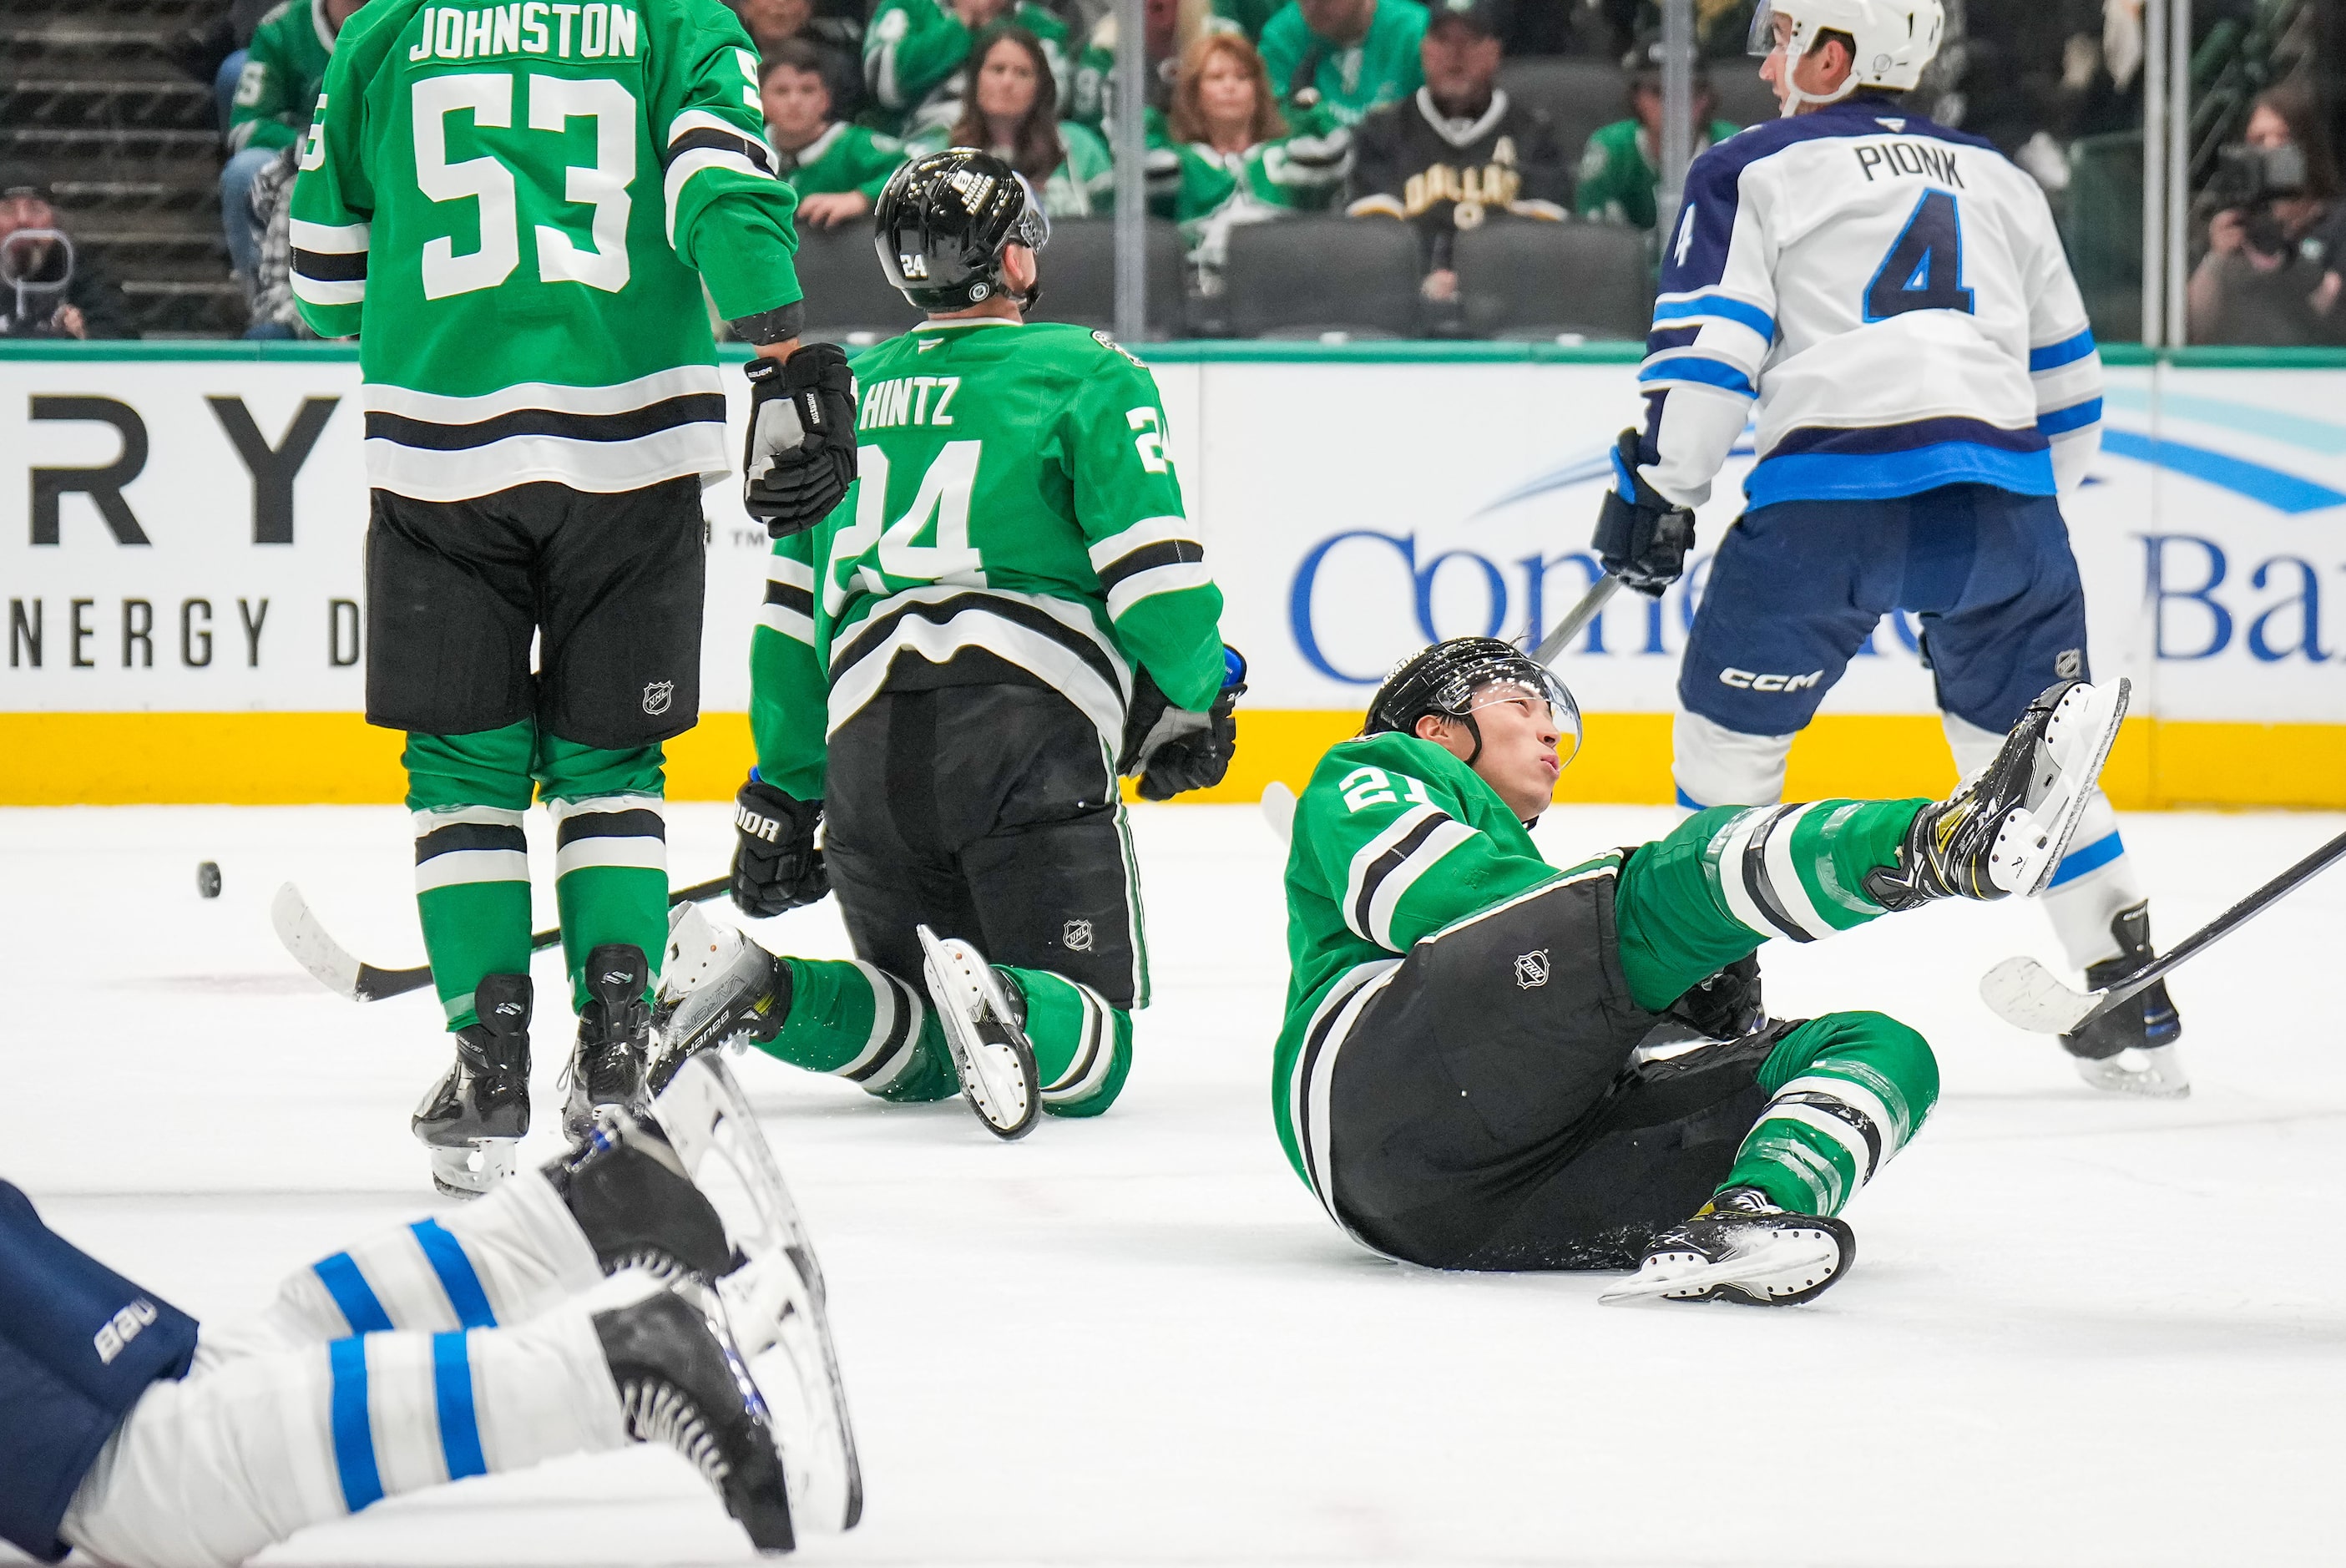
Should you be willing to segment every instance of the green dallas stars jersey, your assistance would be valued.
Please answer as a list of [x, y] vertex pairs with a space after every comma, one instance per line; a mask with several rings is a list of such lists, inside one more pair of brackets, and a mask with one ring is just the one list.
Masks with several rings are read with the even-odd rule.
[[875, 201], [893, 171], [904, 162], [908, 153], [902, 143], [860, 126], [833, 121], [811, 142], [791, 153], [774, 148], [776, 172], [800, 196], [858, 191]]
[[335, 46], [320, 0], [285, 0], [263, 16], [255, 29], [231, 103], [226, 139], [232, 153], [250, 148], [284, 148], [297, 141]]
[[[1415, 0], [1377, 0], [1368, 34], [1356, 45], [1339, 47], [1311, 33], [1299, 5], [1290, 3], [1265, 23], [1259, 44], [1273, 91], [1284, 105], [1299, 86], [1315, 87], [1321, 96], [1320, 107], [1343, 126], [1352, 126], [1375, 109], [1408, 97], [1424, 84], [1420, 49], [1429, 16], [1425, 6]], [[1307, 66], [1312, 66], [1307, 83], [1295, 80]]]
[[701, 288], [729, 321], [757, 316], [797, 301], [791, 189], [773, 178], [758, 108], [756, 58], [737, 19], [719, 0], [599, 0], [583, 5], [371, 0], [342, 33], [303, 148], [291, 206], [294, 290], [303, 318], [323, 337], [360, 336], [370, 482], [424, 501], [462, 500], [541, 480], [609, 494], [729, 469], [724, 399]]
[[[925, 129], [948, 129], [959, 117], [966, 87], [964, 68], [984, 29], [974, 35], [945, 0], [880, 0], [863, 34], [863, 70], [872, 102], [862, 117], [875, 128], [905, 137]], [[1063, 107], [1070, 101], [1069, 29], [1050, 9], [1031, 0], [1017, 0], [1001, 20], [1034, 32], [1042, 46]]]
[[802, 800], [822, 797], [826, 738], [891, 681], [956, 663], [976, 682], [1021, 681], [1056, 689], [1094, 722], [1111, 758], [1118, 751], [1135, 664], [1144, 667], [1176, 705], [1204, 710], [1222, 686], [1221, 601], [1183, 510], [1178, 481], [1168, 455], [1161, 398], [1149, 371], [1102, 335], [1071, 325], [984, 320], [928, 323], [860, 355], [859, 479], [839, 508], [816, 529], [778, 541], [770, 558], [768, 599], [753, 639], [751, 719], [760, 778]]
[[1294, 1084], [1307, 1035], [1370, 983], [1396, 966], [1415, 942], [1457, 921], [1564, 876], [1612, 873], [1622, 858], [1617, 850], [1564, 872], [1551, 866], [1495, 791], [1454, 755], [1429, 740], [1392, 732], [1340, 742], [1323, 757], [1295, 808], [1286, 879], [1291, 977], [1284, 1024], [1276, 1047], [1273, 1078], [1274, 1115], [1282, 1145], [1300, 1176], [1305, 1175], [1294, 1126]]

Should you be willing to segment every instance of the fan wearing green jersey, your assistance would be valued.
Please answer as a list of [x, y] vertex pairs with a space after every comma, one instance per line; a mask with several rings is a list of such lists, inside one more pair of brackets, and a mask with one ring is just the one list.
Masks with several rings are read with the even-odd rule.
[[802, 227], [835, 228], [868, 214], [888, 178], [905, 159], [903, 146], [893, 138], [833, 118], [831, 90], [817, 46], [795, 37], [773, 46], [760, 61], [760, 97], [778, 175], [798, 194], [797, 222]]
[[1292, 977], [1273, 1077], [1274, 1118], [1288, 1159], [1340, 1226], [1374, 1251], [1430, 1267], [1485, 1270], [1639, 1268], [1608, 1299], [1653, 1296], [1781, 1305], [1810, 1298], [1847, 1272], [1855, 1241], [1838, 1213], [1919, 1130], [1939, 1093], [1933, 1053], [1914, 1029], [1873, 1012], [1770, 1023], [1760, 1009], [1755, 952], [1772, 937], [1809, 942], [1941, 898], [1990, 900], [2042, 891], [2076, 827], [2125, 708], [2127, 688], [2064, 681], [2034, 701], [1992, 762], [1944, 800], [1839, 801], [1698, 812], [1664, 839], [1555, 868], [1529, 835], [1579, 737], [1577, 709], [1555, 676], [1507, 644], [1459, 637], [1400, 664], [1373, 698], [1362, 735], [1331, 748], [1294, 807], [1286, 882]]
[[1025, 29], [1039, 40], [1060, 100], [1066, 101], [1071, 86], [1067, 25], [1046, 5], [1025, 0], [880, 0], [864, 32], [863, 70], [872, 104], [863, 116], [875, 128], [900, 137], [950, 127], [961, 117], [969, 85], [967, 73], [984, 40], [998, 25], [1013, 25]]
[[1097, 1115], [1117, 1097], [1132, 1064], [1132, 1015], [1149, 997], [1139, 887], [1117, 777], [1136, 774], [1148, 799], [1219, 782], [1229, 762], [1243, 665], [1220, 641], [1220, 599], [1184, 510], [1159, 393], [1148, 370], [1100, 332], [1024, 321], [1048, 227], [1036, 198], [1005, 161], [965, 147], [915, 160], [893, 178], [876, 212], [881, 253], [892, 280], [930, 320], [860, 357], [859, 482], [834, 513], [777, 545], [751, 661], [756, 769], [738, 798], [734, 899], [744, 912], [765, 917], [836, 891], [858, 963], [779, 958], [731, 933], [710, 937], [691, 916], [678, 928], [667, 1049], [685, 1054], [745, 1034], [794, 1065], [844, 1075], [885, 1100], [934, 1100], [961, 1088], [994, 1132], [1016, 1137], [1043, 1112]]
[[757, 110], [756, 61], [738, 21], [719, 0], [612, 0], [583, 6], [373, 0], [342, 29], [302, 145], [289, 229], [301, 313], [321, 336], [359, 338], [371, 511], [367, 546], [367, 718], [404, 732], [421, 924], [456, 1060], [413, 1119], [444, 1190], [476, 1193], [502, 1172], [529, 1124], [530, 874], [522, 823], [534, 799], [554, 816], [556, 897], [577, 1030], [566, 1119], [582, 1128], [597, 1106], [638, 1099], [666, 914], [663, 744], [698, 718], [705, 479], [727, 472], [726, 412], [703, 291], [756, 351], [746, 503], [752, 514], [842, 495], [852, 472], [851, 377], [839, 350], [800, 347], [791, 190], [773, 176]]
[[1420, 47], [1428, 25], [1428, 7], [1415, 0], [1291, 0], [1262, 26], [1259, 45], [1273, 85], [1283, 100], [1294, 105], [1315, 104], [1343, 127], [1356, 126], [1371, 112], [1410, 97], [1424, 84]]

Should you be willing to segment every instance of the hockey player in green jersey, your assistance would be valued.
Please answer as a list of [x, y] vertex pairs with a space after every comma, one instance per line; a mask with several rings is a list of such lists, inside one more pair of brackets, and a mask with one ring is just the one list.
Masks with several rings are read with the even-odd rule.
[[372, 511], [367, 545], [367, 718], [404, 732], [421, 925], [457, 1059], [413, 1119], [444, 1189], [478, 1192], [503, 1171], [529, 1124], [530, 882], [522, 821], [535, 797], [555, 816], [556, 894], [578, 1033], [569, 1069], [568, 1123], [583, 1127], [594, 1106], [638, 1099], [666, 912], [662, 745], [698, 718], [704, 477], [726, 472], [725, 406], [702, 290], [756, 351], [745, 503], [751, 514], [835, 501], [852, 476], [851, 375], [836, 348], [800, 348], [791, 191], [773, 177], [756, 111], [755, 60], [739, 24], [719, 0], [631, 0], [573, 8], [374, 0], [342, 31], [304, 141], [291, 206], [294, 290], [306, 321], [323, 337], [360, 337]]
[[1061, 102], [1067, 101], [1071, 86], [1067, 25], [1046, 6], [1026, 0], [880, 0], [864, 32], [863, 69], [872, 106], [864, 114], [876, 128], [901, 137], [951, 127], [961, 117], [968, 88], [968, 70], [984, 38], [998, 25], [1015, 25], [1035, 35], [1041, 44]]
[[1080, 1117], [1107, 1109], [1132, 1064], [1132, 1013], [1148, 1003], [1148, 972], [1137, 874], [1117, 777], [1136, 774], [1150, 799], [1219, 781], [1229, 762], [1242, 665], [1219, 639], [1220, 598], [1184, 513], [1158, 390], [1148, 370], [1102, 335], [1076, 326], [1024, 323], [1048, 224], [1014, 169], [987, 153], [958, 148], [910, 163], [883, 192], [875, 220], [890, 278], [930, 320], [860, 357], [860, 481], [836, 512], [777, 545], [751, 661], [757, 767], [738, 799], [734, 899], [746, 913], [765, 917], [836, 891], [860, 962], [786, 959], [686, 916], [674, 948], [666, 1049], [684, 1054], [745, 1033], [785, 1062], [848, 1077], [885, 1100], [933, 1100], [963, 1090], [993, 1131], [1015, 1137], [1043, 1111]]
[[1939, 1078], [1931, 1048], [1912, 1028], [1872, 1012], [1770, 1023], [1760, 1011], [1754, 952], [1771, 936], [1809, 942], [1942, 898], [1990, 900], [2042, 891], [2081, 816], [2126, 705], [2127, 687], [2062, 682], [2034, 701], [1991, 762], [1943, 801], [1841, 801], [1700, 811], [1662, 840], [1555, 869], [1528, 836], [1579, 736], [1573, 699], [1550, 673], [1504, 642], [1462, 637], [1436, 645], [1400, 665], [1373, 698], [1362, 736], [1331, 748], [1294, 808], [1287, 881], [1292, 977], [1272, 1084], [1278, 1132], [1290, 1162], [1339, 1225], [1375, 1251], [1430, 1267], [1490, 1269], [1639, 1268], [1607, 1300], [1644, 1296], [1785, 1304], [1811, 1298], [1847, 1271], [1855, 1243], [1837, 1212], [1916, 1133], [1935, 1101]]

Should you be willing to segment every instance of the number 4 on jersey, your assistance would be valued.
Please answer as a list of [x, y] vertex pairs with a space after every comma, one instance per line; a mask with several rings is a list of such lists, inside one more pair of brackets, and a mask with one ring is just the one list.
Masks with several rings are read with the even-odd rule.
[[1877, 321], [1913, 311], [1952, 310], [1972, 314], [1974, 291], [1962, 284], [1962, 249], [1957, 198], [1942, 189], [1926, 190], [1869, 285], [1864, 299], [1865, 321]]

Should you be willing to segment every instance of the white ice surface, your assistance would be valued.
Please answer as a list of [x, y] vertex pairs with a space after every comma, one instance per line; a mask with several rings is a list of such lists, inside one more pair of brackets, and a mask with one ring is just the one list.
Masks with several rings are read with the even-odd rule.
[[[1285, 982], [1279, 851], [1251, 809], [1177, 807], [1137, 811], [1158, 988], [1129, 1087], [1110, 1115], [998, 1145], [959, 1104], [896, 1109], [758, 1056], [738, 1064], [822, 1249], [867, 1472], [866, 1523], [801, 1552], [809, 1563], [2337, 1563], [2337, 1475], [2346, 1453], [2346, 1247], [2340, 1242], [2346, 1072], [2340, 1052], [2346, 873], [2333, 873], [2177, 978], [2197, 1093], [2180, 1105], [2105, 1099], [2078, 1084], [2055, 1046], [1994, 1021], [1973, 990], [1986, 964], [2016, 951], [2059, 958], [2035, 911], [1945, 906], [1764, 958], [1776, 1013], [1880, 1007], [1918, 1025], [1939, 1048], [1947, 1092], [1931, 1125], [1851, 1210], [1862, 1249], [1847, 1283], [1801, 1310], [1597, 1307], [1601, 1278], [1446, 1276], [1376, 1260], [1341, 1237], [1285, 1166], [1268, 1118], [1268, 1057]], [[351, 950], [385, 965], [418, 962], [405, 816], [392, 809], [183, 809], [0, 810], [0, 942], [19, 970], [0, 1044], [0, 1166], [65, 1234], [200, 1317], [258, 1308], [284, 1272], [434, 1203], [406, 1116], [447, 1058], [426, 995], [358, 1007], [319, 990], [274, 944], [266, 903], [289, 877]], [[266, 1563], [663, 1563], [741, 1560], [743, 1541], [680, 1461], [640, 1449], [391, 1502], [273, 1549]], [[2337, 816], [2143, 815], [2124, 823], [2169, 942], [2343, 825]], [[1553, 856], [1658, 833], [1672, 812], [1594, 807], [1554, 812], [1540, 831]], [[720, 868], [730, 833], [715, 805], [673, 809], [669, 847], [679, 882]], [[554, 960], [542, 957], [537, 1093], [546, 1128], [566, 1037]], [[844, 952], [828, 905], [763, 924], [765, 940], [818, 956]], [[199, 860], [223, 867], [225, 895], [197, 899]]]

